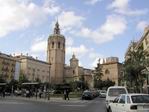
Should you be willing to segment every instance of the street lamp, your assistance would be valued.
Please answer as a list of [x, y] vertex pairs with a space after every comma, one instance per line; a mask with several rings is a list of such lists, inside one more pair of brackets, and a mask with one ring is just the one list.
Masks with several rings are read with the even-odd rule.
[[50, 100], [50, 96], [51, 84], [50, 76], [51, 68], [51, 63], [49, 63], [49, 87], [48, 96], [48, 100]]

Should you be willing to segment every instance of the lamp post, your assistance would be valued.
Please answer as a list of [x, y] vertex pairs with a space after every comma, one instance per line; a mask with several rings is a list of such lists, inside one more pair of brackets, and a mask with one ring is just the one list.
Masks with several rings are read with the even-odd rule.
[[48, 100], [50, 100], [50, 96], [51, 84], [50, 76], [51, 68], [51, 63], [49, 63], [49, 87], [48, 96]]

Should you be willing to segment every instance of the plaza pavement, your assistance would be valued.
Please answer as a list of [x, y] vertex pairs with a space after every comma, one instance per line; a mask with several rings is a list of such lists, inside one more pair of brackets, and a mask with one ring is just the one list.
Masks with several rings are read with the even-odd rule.
[[29, 97], [31, 98], [26, 97], [14, 96], [7, 96], [4, 98], [0, 97], [0, 99], [6, 100], [4, 99], [11, 100], [18, 100], [31, 101], [44, 102], [77, 102], [81, 100], [80, 98], [69, 98], [69, 100], [64, 100], [64, 98], [60, 97], [50, 97], [49, 101], [48, 98], [41, 98], [37, 97], [39, 98], [33, 97]]

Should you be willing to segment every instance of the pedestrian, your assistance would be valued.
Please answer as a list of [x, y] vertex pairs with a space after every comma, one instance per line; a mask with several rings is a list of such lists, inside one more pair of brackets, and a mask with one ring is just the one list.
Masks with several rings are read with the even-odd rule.
[[37, 96], [38, 92], [37, 87], [35, 90], [35, 96], [37, 100], [38, 94]]
[[3, 99], [5, 96], [5, 90], [3, 90], [2, 95], [3, 93]]
[[64, 98], [66, 101], [67, 94], [66, 89], [64, 89]]
[[41, 98], [42, 94], [41, 90], [39, 90], [39, 98]]
[[67, 88], [66, 93], [66, 99], [70, 100], [69, 99], [69, 90]]

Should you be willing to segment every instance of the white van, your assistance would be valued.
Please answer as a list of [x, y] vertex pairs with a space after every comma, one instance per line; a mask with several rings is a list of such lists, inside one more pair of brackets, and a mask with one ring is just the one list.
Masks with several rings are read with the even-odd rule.
[[109, 103], [112, 102], [113, 102], [113, 100], [121, 94], [128, 94], [128, 92], [126, 88], [127, 87], [121, 86], [112, 86], [108, 88], [106, 96], [106, 106], [107, 112], [109, 111]]

